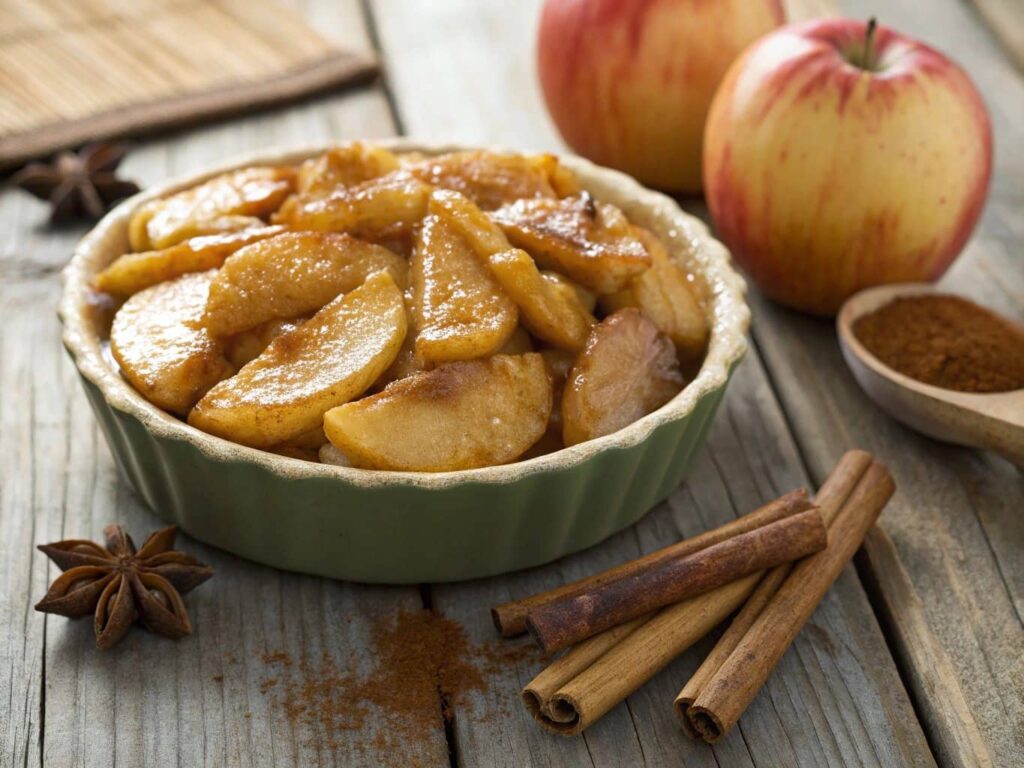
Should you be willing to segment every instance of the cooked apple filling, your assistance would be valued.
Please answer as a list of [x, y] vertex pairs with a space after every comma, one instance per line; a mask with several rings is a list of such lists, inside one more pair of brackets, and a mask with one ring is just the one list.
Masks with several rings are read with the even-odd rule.
[[219, 438], [297, 458], [371, 469], [430, 472], [469, 469], [524, 460], [616, 432], [671, 400], [702, 361], [709, 333], [704, 310], [692, 277], [652, 232], [635, 225], [615, 205], [595, 199], [557, 158], [472, 151], [429, 157], [350, 142], [297, 167], [254, 167], [226, 174], [141, 206], [129, 224], [131, 248], [95, 278], [95, 288], [123, 302], [110, 329], [110, 349], [124, 376], [145, 399]]

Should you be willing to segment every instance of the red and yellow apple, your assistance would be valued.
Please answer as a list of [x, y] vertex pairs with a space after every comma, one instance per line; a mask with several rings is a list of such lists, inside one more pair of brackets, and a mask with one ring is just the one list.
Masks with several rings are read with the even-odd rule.
[[788, 306], [819, 315], [833, 315], [846, 297], [863, 288], [882, 283], [939, 279], [960, 252], [979, 218], [988, 191], [992, 164], [992, 132], [986, 107], [966, 73], [936, 50], [886, 28], [848, 19], [825, 19], [782, 28], [754, 43], [731, 67], [714, 99], [706, 129], [704, 176], [706, 198], [720, 237], [766, 295]]
[[731, 62], [749, 43], [785, 21], [780, 0], [547, 0], [541, 14], [537, 55], [539, 76], [547, 107], [563, 138], [575, 151], [601, 164], [621, 169], [648, 185], [672, 191], [693, 192], [701, 189], [701, 147], [704, 124], [713, 95]]

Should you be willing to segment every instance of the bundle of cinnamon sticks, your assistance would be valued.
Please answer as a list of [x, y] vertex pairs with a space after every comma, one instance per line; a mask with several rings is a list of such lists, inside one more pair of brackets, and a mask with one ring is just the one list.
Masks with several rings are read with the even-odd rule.
[[568, 648], [523, 689], [523, 702], [539, 724], [556, 733], [574, 736], [588, 727], [734, 612], [738, 612], [700, 668], [682, 689], [673, 704], [682, 729], [693, 738], [713, 742], [722, 738], [743, 713], [865, 536], [895, 489], [887, 469], [865, 451], [851, 451], [844, 455], [812, 501], [805, 490], [793, 491], [734, 521], [602, 573], [491, 610], [497, 629], [507, 638], [528, 631], [546, 653]]

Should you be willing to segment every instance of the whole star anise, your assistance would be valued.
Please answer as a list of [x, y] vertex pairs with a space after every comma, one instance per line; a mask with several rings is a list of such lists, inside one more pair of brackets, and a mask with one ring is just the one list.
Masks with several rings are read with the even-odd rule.
[[13, 176], [13, 183], [38, 198], [51, 203], [51, 223], [84, 218], [97, 221], [116, 202], [139, 191], [138, 184], [118, 178], [115, 172], [126, 153], [126, 147], [118, 144], [97, 143], [88, 145], [77, 153], [66, 151], [59, 153], [51, 164], [31, 163]]
[[188, 554], [172, 549], [177, 530], [174, 525], [152, 533], [137, 551], [131, 537], [118, 525], [109, 525], [104, 530], [106, 547], [87, 540], [68, 540], [37, 547], [65, 572], [54, 581], [45, 597], [34, 607], [39, 611], [75, 618], [93, 613], [97, 648], [104, 650], [116, 644], [138, 619], [149, 632], [176, 639], [192, 632], [187, 611], [181, 596], [212, 576], [213, 568], [203, 564]]

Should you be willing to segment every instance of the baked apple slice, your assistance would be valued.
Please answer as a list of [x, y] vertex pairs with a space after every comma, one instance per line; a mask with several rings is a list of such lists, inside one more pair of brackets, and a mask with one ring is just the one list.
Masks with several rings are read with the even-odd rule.
[[138, 292], [123, 304], [114, 317], [110, 333], [111, 351], [125, 377], [139, 393], [156, 406], [182, 416], [215, 384], [232, 374], [234, 370], [224, 355], [223, 346], [202, 326], [202, 317], [214, 271], [186, 275]]
[[165, 249], [124, 254], [95, 277], [94, 285], [98, 290], [118, 296], [128, 296], [158, 283], [167, 281], [188, 273], [205, 271], [220, 267], [228, 256], [246, 245], [283, 233], [284, 229], [278, 226], [264, 226], [260, 220], [256, 219], [260, 226], [229, 233], [194, 237]]
[[201, 219], [190, 221], [187, 227], [182, 231], [183, 239], [235, 233], [248, 229], [265, 226], [266, 222], [258, 216], [239, 214], [228, 214], [209, 219]]
[[593, 329], [586, 344], [569, 373], [562, 399], [563, 439], [567, 446], [613, 433], [662, 406], [681, 390], [685, 382], [677, 361], [673, 344], [647, 317], [634, 308], [625, 308], [607, 317]]
[[407, 471], [445, 471], [475, 468], [511, 462], [536, 443], [545, 430], [552, 405], [551, 383], [541, 355], [535, 353], [516, 356], [496, 355], [489, 358], [444, 364], [431, 371], [419, 373], [392, 383], [380, 393], [328, 410], [323, 424], [329, 440], [357, 467]]
[[531, 257], [522, 250], [511, 248], [501, 230], [478, 208], [464, 196], [447, 190], [435, 190], [431, 198], [430, 209], [457, 229], [469, 242], [488, 267], [502, 289], [520, 309], [521, 321], [533, 335], [555, 346], [571, 350], [581, 350], [594, 319], [572, 294], [544, 278]]
[[652, 259], [652, 266], [620, 291], [602, 296], [600, 300], [602, 308], [609, 314], [623, 307], [637, 307], [675, 344], [680, 361], [687, 365], [696, 364], [702, 359], [707, 343], [709, 329], [705, 315], [686, 272], [668, 252], [662, 241], [646, 229], [635, 228]]
[[502, 291], [485, 264], [480, 261], [466, 240], [446, 221], [432, 215], [426, 218], [415, 245], [410, 265], [410, 277], [414, 323], [416, 330], [415, 353], [428, 364], [472, 359], [489, 355], [502, 347], [516, 329], [518, 321], [517, 307]]
[[428, 184], [454, 190], [464, 195], [484, 210], [493, 210], [521, 198], [554, 197], [578, 193], [580, 186], [573, 173], [562, 166], [553, 154], [530, 156], [473, 150], [446, 154], [428, 158], [405, 165], [411, 174]]
[[296, 319], [277, 319], [268, 321], [248, 330], [224, 339], [225, 355], [236, 370], [241, 368], [261, 354], [277, 336], [295, 329], [308, 318], [298, 318]]
[[294, 196], [273, 218], [274, 223], [283, 224], [293, 229], [327, 232], [345, 232], [371, 237], [390, 237], [419, 223], [425, 215], [431, 188], [404, 171], [400, 171], [350, 187], [340, 188], [329, 194], [307, 194]]
[[356, 185], [387, 174], [399, 169], [399, 160], [390, 150], [357, 142], [351, 142], [328, 149], [324, 154], [306, 161], [298, 168], [297, 191], [299, 195], [324, 195], [332, 193], [339, 188]]
[[434, 189], [429, 198], [429, 211], [447, 221], [468, 240], [479, 256], [485, 259], [492, 254], [513, 248], [502, 230], [477, 206], [468, 198], [460, 193], [445, 189]]
[[375, 382], [371, 387], [369, 391], [378, 391], [382, 389], [393, 381], [403, 378], [426, 369], [426, 363], [415, 353], [415, 344], [416, 336], [412, 313], [409, 308], [410, 300], [406, 294], [406, 310], [408, 331], [402, 345], [393, 362]]
[[533, 342], [528, 332], [522, 326], [518, 326], [503, 346], [498, 350], [498, 354], [515, 355], [522, 354], [535, 351]]
[[370, 273], [386, 270], [403, 289], [407, 280], [407, 265], [405, 260], [384, 247], [368, 243], [342, 233], [286, 232], [238, 250], [228, 258], [211, 286], [204, 322], [213, 334], [221, 336], [233, 335], [272, 319], [307, 315], [321, 308], [342, 292], [349, 291], [362, 283]]
[[210, 221], [221, 217], [237, 215], [263, 217], [277, 210], [294, 188], [295, 171], [287, 167], [257, 167], [231, 172], [211, 179], [197, 186], [144, 204], [133, 216], [129, 224], [129, 237], [133, 251], [163, 249], [195, 235]]
[[491, 214], [512, 244], [529, 252], [542, 267], [559, 271], [586, 287], [599, 293], [608, 293], [622, 288], [651, 265], [651, 258], [623, 213], [616, 206], [597, 202], [588, 193], [584, 192], [579, 195], [562, 199], [542, 199], [520, 200], [505, 206]]
[[321, 425], [323, 413], [362, 394], [392, 362], [401, 346], [407, 330], [406, 314], [401, 293], [389, 273], [383, 271], [372, 274], [363, 285], [335, 299], [302, 325], [275, 338], [261, 355], [243, 367], [235, 376], [212, 388], [189, 413], [189, 424], [207, 432], [246, 445], [263, 448], [282, 444]]
[[570, 371], [576, 359], [575, 353], [562, 349], [550, 347], [539, 350], [544, 358], [553, 386], [553, 407], [549, 422], [548, 431], [556, 433], [560, 442], [562, 442], [563, 423], [561, 406], [566, 382]]
[[516, 248], [490, 255], [488, 260], [489, 266], [502, 288], [520, 308], [523, 324], [533, 335], [555, 346], [574, 351], [582, 348], [594, 319], [571, 291], [566, 292], [553, 285], [541, 275], [531, 257], [523, 251]]
[[546, 270], [540, 273], [545, 281], [551, 285], [556, 292], [564, 296], [567, 301], [579, 307], [582, 311], [592, 314], [597, 304], [597, 295], [562, 274], [554, 271]]

